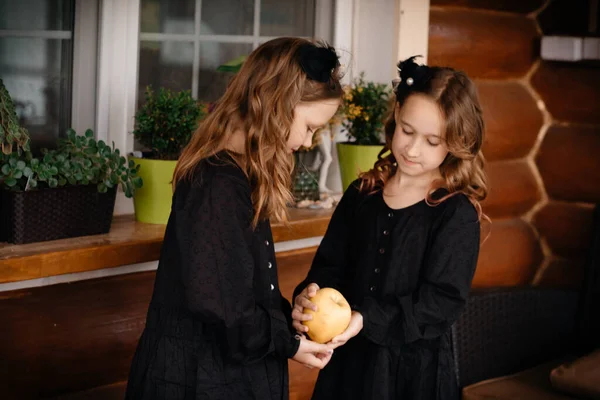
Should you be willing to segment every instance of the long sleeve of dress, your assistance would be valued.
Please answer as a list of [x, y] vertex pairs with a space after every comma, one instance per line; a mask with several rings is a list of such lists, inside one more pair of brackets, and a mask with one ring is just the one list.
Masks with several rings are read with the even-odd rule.
[[321, 287], [330, 287], [340, 289], [341, 281], [343, 274], [343, 270], [347, 263], [347, 258], [348, 254], [347, 247], [350, 223], [352, 221], [356, 206], [357, 198], [359, 194], [358, 187], [358, 180], [351, 184], [342, 197], [333, 214], [323, 239], [316, 253], [307, 276], [305, 280], [297, 286], [294, 292], [294, 298], [307, 286], [311, 283], [316, 283]]
[[432, 339], [441, 335], [455, 321], [467, 298], [470, 288], [479, 253], [480, 227], [477, 214], [473, 206], [466, 199], [452, 207], [448, 207], [443, 213], [439, 227], [433, 234], [432, 244], [427, 251], [419, 286], [415, 292], [404, 296], [389, 296], [383, 299], [377, 299], [367, 296], [359, 307], [359, 311], [363, 315], [364, 325], [362, 333], [365, 337], [376, 344], [387, 345], [409, 343], [422, 339]]
[[204, 323], [216, 326], [224, 333], [223, 341], [227, 344], [227, 352], [233, 360], [243, 363], [251, 363], [273, 352], [285, 357], [293, 357], [299, 345], [289, 328], [287, 319], [279, 309], [267, 309], [255, 302], [253, 282], [255, 263], [251, 250], [252, 230], [251, 226], [252, 208], [249, 189], [246, 183], [239, 182], [235, 177], [217, 174], [213, 179], [202, 184], [200, 189], [193, 184], [184, 202], [184, 207], [177, 213], [178, 239], [180, 246], [182, 270], [181, 278], [185, 289], [185, 297], [189, 310]]

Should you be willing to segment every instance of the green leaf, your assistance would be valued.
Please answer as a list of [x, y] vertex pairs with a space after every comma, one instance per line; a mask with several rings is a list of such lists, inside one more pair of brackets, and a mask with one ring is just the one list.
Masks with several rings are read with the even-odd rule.
[[22, 178], [23, 174], [24, 173], [20, 170], [18, 170], [14, 173], [13, 177], [16, 179], [18, 179]]
[[37, 186], [37, 180], [32, 178], [33, 179], [29, 179], [29, 187], [32, 188], [36, 188]]
[[98, 186], [98, 191], [101, 193], [105, 193], [107, 192], [107, 188], [105, 184], [103, 183], [99, 183]]
[[21, 171], [25, 169], [26, 165], [26, 163], [24, 161], [20, 160], [18, 162], [17, 160], [16, 168]]
[[39, 164], [39, 159], [35, 158], [33, 158], [30, 162], [31, 166], [33, 167], [37, 167]]
[[4, 181], [5, 185], [9, 187], [10, 188], [14, 187], [17, 183], [17, 180], [11, 176]]
[[64, 186], [66, 185], [67, 181], [64, 177], [60, 177], [58, 180], [59, 187], [60, 186]]
[[54, 178], [52, 178], [48, 180], [48, 184], [50, 188], [54, 188], [57, 187], [58, 183], [58, 180]]
[[9, 164], [3, 164], [1, 170], [2, 174], [7, 175], [11, 174], [10, 173], [11, 168]]
[[93, 155], [97, 153], [99, 151], [94, 147], [88, 147], [84, 149], [84, 153], [88, 155]]
[[31, 168], [27, 167], [23, 170], [23, 175], [28, 178], [31, 176], [32, 176], [33, 172]]
[[85, 132], [85, 137], [88, 138], [93, 138], [94, 136], [94, 134], [92, 130], [91, 129], [87, 129]]

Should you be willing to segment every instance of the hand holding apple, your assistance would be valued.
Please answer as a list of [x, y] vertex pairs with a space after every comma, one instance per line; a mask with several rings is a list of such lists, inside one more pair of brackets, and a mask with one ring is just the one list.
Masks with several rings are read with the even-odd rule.
[[301, 336], [299, 339], [300, 343], [298, 350], [292, 359], [302, 364], [311, 369], [316, 368], [323, 369], [331, 359], [333, 352], [331, 345], [320, 344], [309, 340]]
[[[298, 330], [298, 319], [305, 328], [301, 328], [303, 332], [308, 332], [308, 336], [314, 341], [318, 343], [326, 343], [336, 336], [341, 334], [345, 331], [349, 324], [351, 319], [351, 310], [350, 306], [342, 294], [338, 291], [332, 288], [324, 288], [317, 291], [310, 299], [308, 303], [307, 302], [311, 290], [307, 288], [307, 295], [304, 299], [299, 295], [294, 308], [293, 316], [299, 317], [295, 318], [294, 325]], [[304, 308], [302, 314], [298, 315], [298, 309], [301, 304], [308, 307]]]
[[352, 311], [350, 322], [346, 330], [342, 333], [334, 337], [331, 341], [331, 345], [335, 348], [339, 347], [345, 344], [349, 340], [356, 335], [362, 330], [363, 326], [363, 315], [356, 311]]
[[311, 283], [295, 298], [292, 312], [293, 326], [297, 332], [304, 333], [308, 332], [308, 327], [302, 324], [303, 321], [307, 321], [312, 319], [312, 314], [304, 313], [304, 309], [312, 309], [313, 311], [317, 311], [317, 306], [311, 302], [310, 298], [314, 296], [320, 288], [316, 283]]

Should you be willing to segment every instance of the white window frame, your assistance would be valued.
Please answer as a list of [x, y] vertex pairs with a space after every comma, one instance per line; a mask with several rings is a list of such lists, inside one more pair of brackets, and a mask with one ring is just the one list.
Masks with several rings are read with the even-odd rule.
[[[47, 30], [0, 30], [0, 37], [23, 37], [49, 39], [73, 39], [72, 93], [71, 104], [71, 128], [82, 134], [88, 128], [95, 129], [96, 71], [97, 56], [96, 52], [98, 13], [98, 0], [75, 0], [75, 11], [73, 31]], [[59, 131], [59, 135], [64, 133]]]
[[[201, 40], [225, 42], [251, 43], [255, 46], [272, 38], [259, 35], [260, 2], [256, 2], [253, 36], [206, 36], [144, 33], [140, 35], [140, 0], [100, 0], [100, 11], [96, 116], [96, 128], [97, 138], [114, 144], [125, 155], [133, 151], [134, 142], [132, 134], [137, 101], [138, 65], [140, 39], [147, 40], [163, 39], [168, 36], [191, 41], [198, 47]], [[360, 32], [354, 27], [359, 12], [368, 12], [369, 0], [316, 0], [315, 36], [330, 42], [339, 50], [342, 64], [348, 67], [344, 79], [345, 83], [350, 83], [356, 72], [350, 64], [359, 57], [356, 44], [357, 35], [368, 35], [370, 32]], [[397, 60], [403, 59], [415, 54], [423, 54], [426, 62], [429, 24], [429, 0], [395, 0], [397, 43], [395, 43]], [[133, 203], [119, 192], [114, 214], [124, 214], [133, 213]], [[199, 60], [194, 60], [193, 81], [193, 91], [197, 90]], [[195, 20], [198, 25], [200, 9], [197, 5]], [[395, 76], [395, 68], [390, 68], [390, 82]], [[199, 53], [195, 48], [195, 59]]]
[[[395, 26], [393, 31], [397, 32], [394, 46], [396, 49], [395, 60], [401, 60], [420, 53], [424, 58], [418, 61], [427, 63], [429, 23], [430, 0], [395, 0]], [[359, 35], [375, 36], [369, 39], [376, 43], [378, 39], [374, 33], [369, 31], [361, 32], [358, 26], [359, 13], [364, 12], [369, 12], [370, 7], [377, 5], [373, 0], [335, 0], [333, 45], [340, 51], [342, 58], [342, 64], [346, 66], [347, 73], [344, 78], [344, 83], [350, 83], [357, 75], [356, 61], [361, 57], [358, 47], [358, 39]], [[396, 77], [395, 68], [390, 68], [390, 81]]]

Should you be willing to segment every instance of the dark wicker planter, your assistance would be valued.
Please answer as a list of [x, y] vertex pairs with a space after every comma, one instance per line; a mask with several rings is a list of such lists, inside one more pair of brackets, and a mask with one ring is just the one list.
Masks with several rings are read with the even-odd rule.
[[115, 201], [116, 190], [112, 189], [105, 193], [99, 193], [95, 185], [89, 185], [20, 192], [13, 192], [0, 190], [0, 241], [20, 244], [82, 236], [106, 233], [110, 230]]

